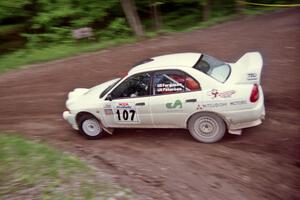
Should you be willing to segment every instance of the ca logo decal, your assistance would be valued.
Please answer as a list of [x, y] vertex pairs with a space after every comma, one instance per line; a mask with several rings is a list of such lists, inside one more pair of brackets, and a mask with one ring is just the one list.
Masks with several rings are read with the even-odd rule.
[[173, 103], [166, 103], [166, 108], [171, 109], [178, 108], [182, 108], [182, 102], [179, 100], [177, 100]]

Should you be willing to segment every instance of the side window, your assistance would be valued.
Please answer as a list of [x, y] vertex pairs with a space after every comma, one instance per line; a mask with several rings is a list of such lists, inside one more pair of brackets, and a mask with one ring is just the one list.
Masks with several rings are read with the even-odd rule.
[[130, 77], [129, 77], [125, 80], [111, 92], [112, 99], [121, 98], [126, 98], [126, 97], [130, 98], [137, 97], [148, 96], [150, 92], [150, 81], [151, 77], [149, 73], [144, 73], [140, 74], [137, 74]]
[[186, 91], [190, 91], [201, 90], [201, 88], [198, 82], [192, 77], [186, 74], [186, 80], [185, 84], [186, 88]]
[[198, 90], [200, 89], [199, 83], [194, 79], [190, 76], [181, 71], [177, 70], [169, 70], [167, 71], [161, 71], [157, 72], [154, 74], [153, 83], [153, 95], [168, 94], [179, 93], [181, 92]]

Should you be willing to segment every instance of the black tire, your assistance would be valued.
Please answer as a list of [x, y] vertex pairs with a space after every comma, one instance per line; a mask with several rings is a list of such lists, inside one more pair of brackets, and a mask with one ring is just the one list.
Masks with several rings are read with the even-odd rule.
[[216, 114], [207, 112], [202, 112], [204, 113], [198, 113], [193, 115], [188, 122], [188, 128], [190, 133], [197, 141], [205, 143], [213, 143], [218, 141], [222, 139], [224, 135], [226, 130], [226, 126], [222, 118], [221, 118], [217, 115]]
[[105, 135], [105, 131], [103, 129], [99, 120], [92, 115], [86, 114], [82, 116], [81, 115], [78, 121], [79, 129], [80, 133], [85, 137], [90, 140], [100, 139], [101, 138]]

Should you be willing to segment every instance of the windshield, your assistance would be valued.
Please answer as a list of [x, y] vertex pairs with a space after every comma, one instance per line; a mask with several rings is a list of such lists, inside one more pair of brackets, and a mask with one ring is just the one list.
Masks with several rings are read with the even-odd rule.
[[108, 92], [122, 79], [120, 79], [110, 85], [101, 93], [100, 98], [101, 98], [107, 94], [107, 92]]
[[203, 54], [200, 58], [198, 62], [195, 64], [194, 68], [210, 76], [220, 82], [225, 82], [228, 78], [231, 72], [231, 69], [229, 65], [224, 62], [217, 59], [213, 57]]

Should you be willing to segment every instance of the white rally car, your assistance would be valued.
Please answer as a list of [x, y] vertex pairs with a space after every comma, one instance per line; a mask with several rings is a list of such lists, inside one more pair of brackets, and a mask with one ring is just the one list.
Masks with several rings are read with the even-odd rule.
[[114, 128], [179, 128], [188, 129], [192, 136], [200, 142], [211, 143], [218, 141], [223, 137], [226, 131], [233, 134], [240, 134], [243, 128], [252, 127], [261, 124], [265, 115], [264, 98], [260, 80], [263, 61], [259, 52], [250, 52], [241, 57], [236, 63], [227, 63], [207, 55], [198, 53], [180, 53], [154, 57], [143, 61], [133, 67], [124, 78], [115, 79], [89, 89], [78, 88], [68, 94], [66, 105], [68, 111], [63, 112], [63, 117], [77, 130], [89, 139], [94, 139], [102, 137], [107, 132], [111, 134]]

